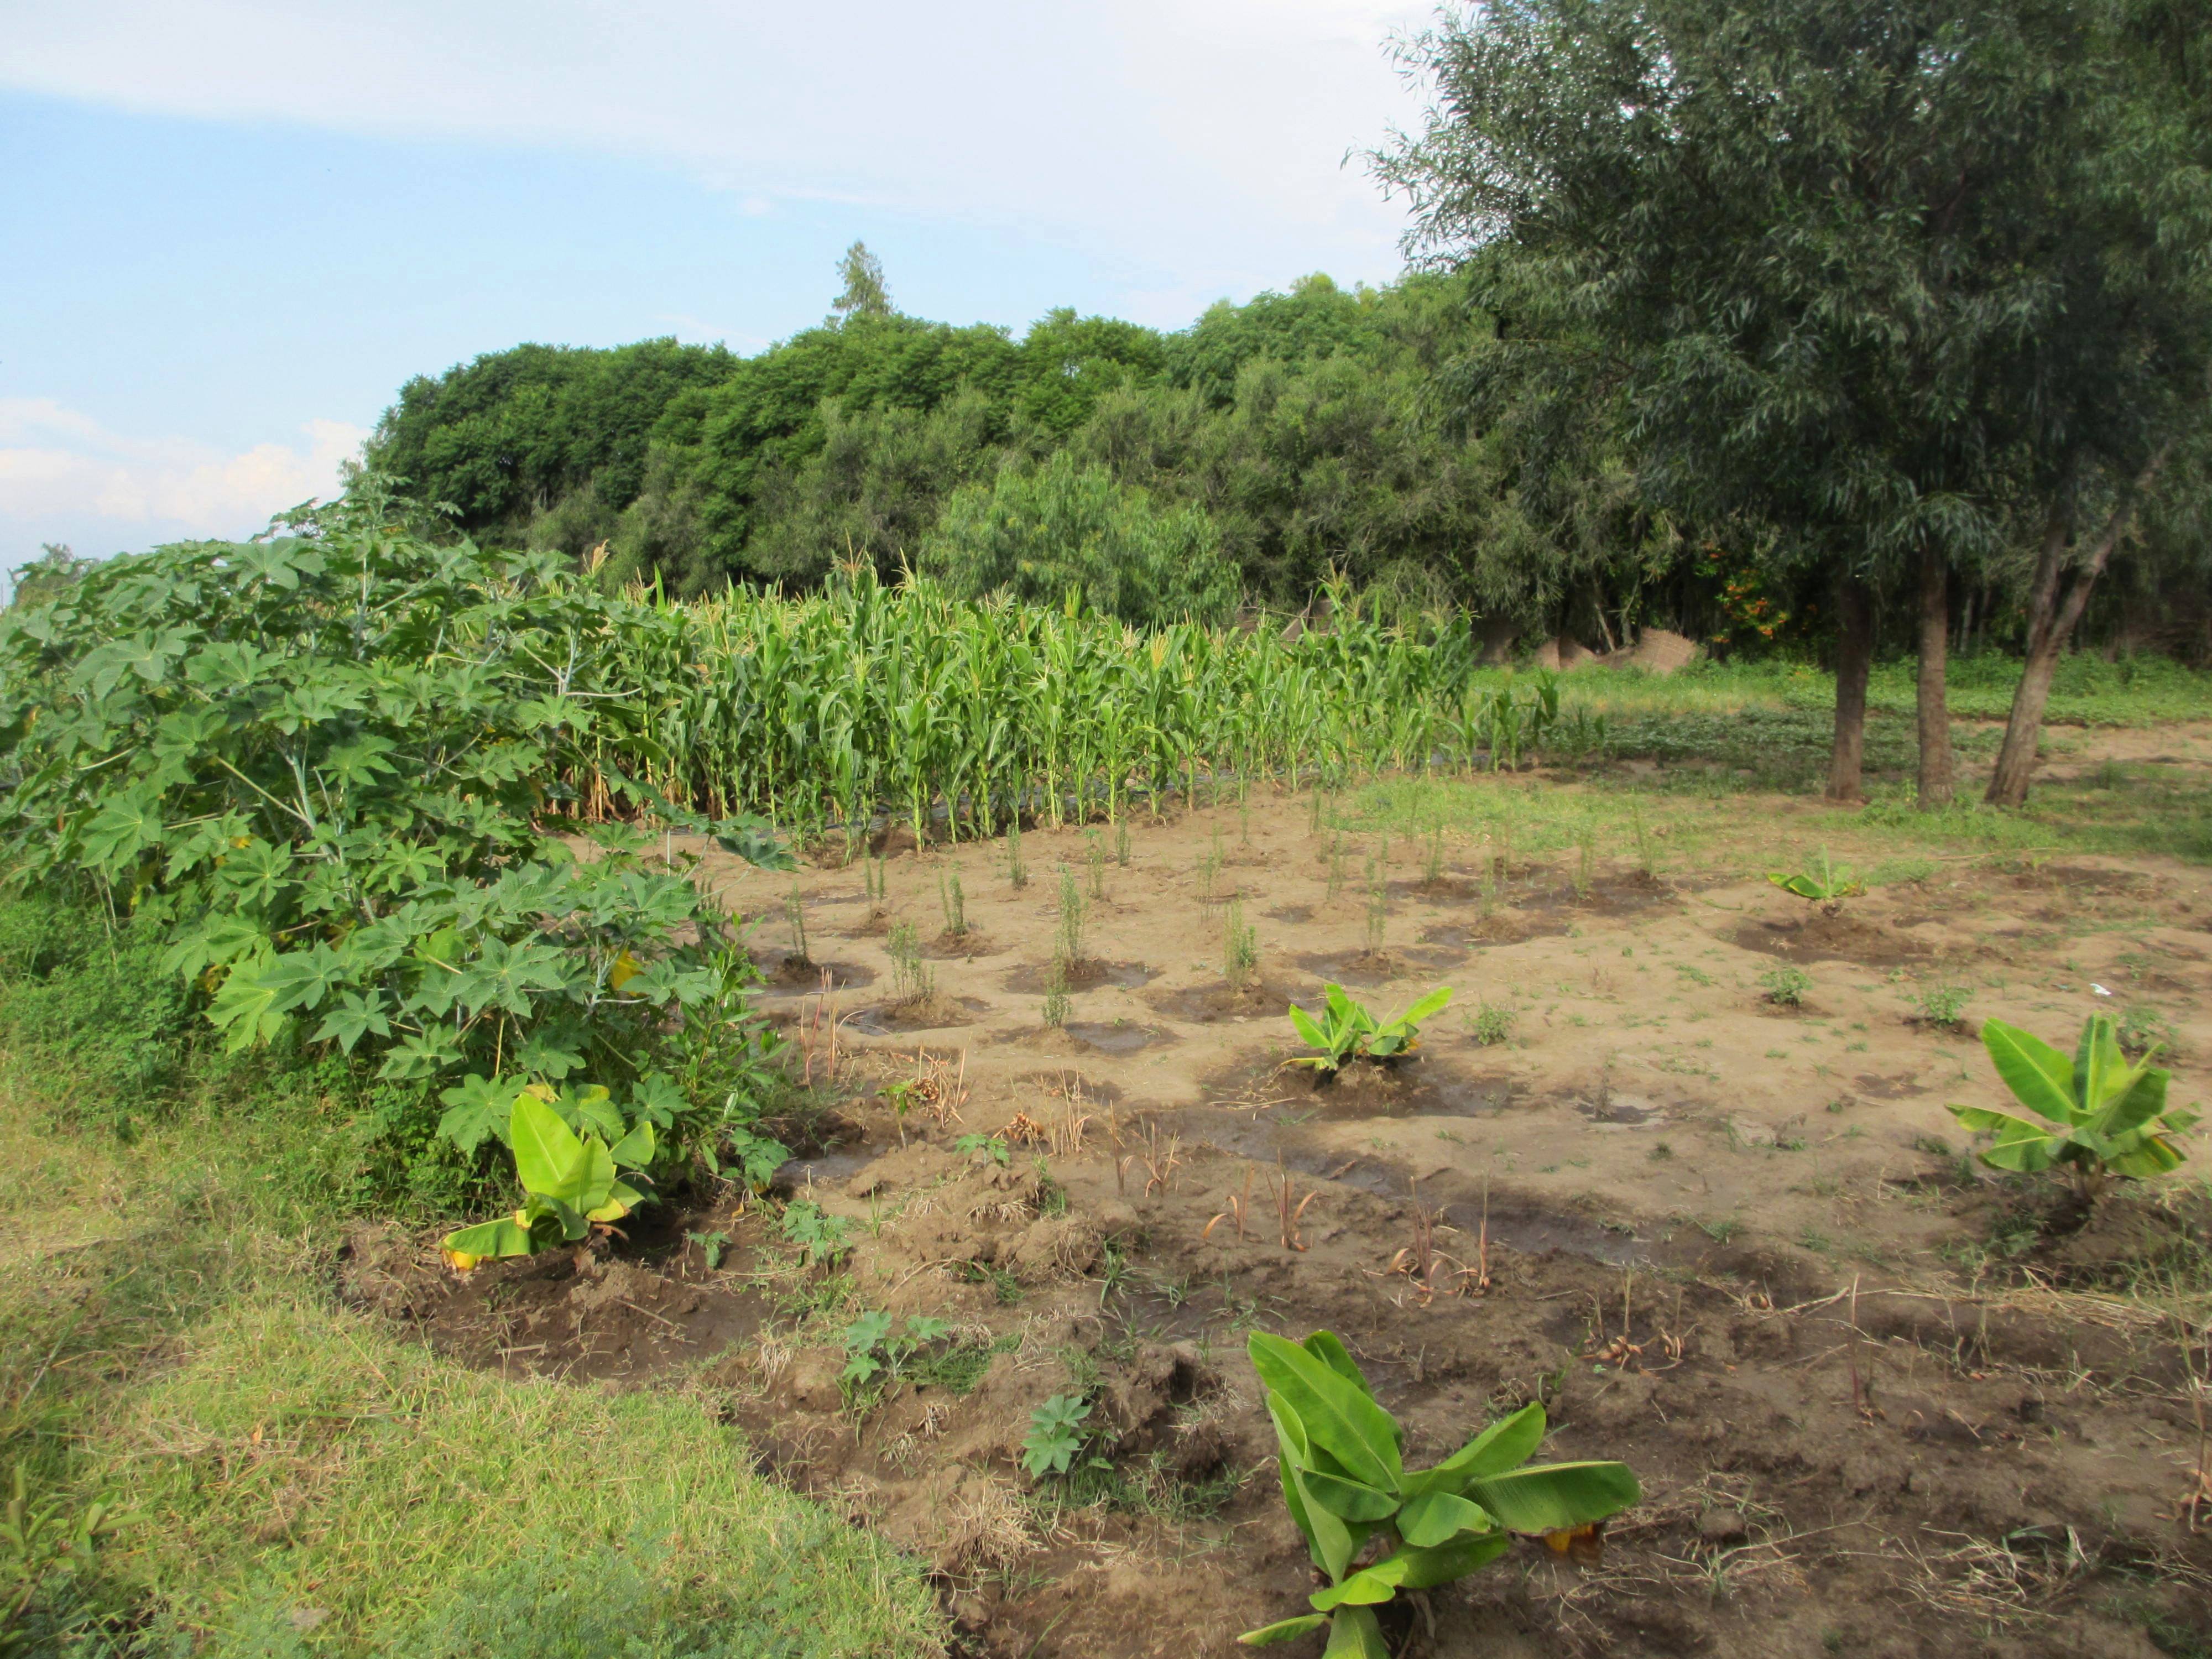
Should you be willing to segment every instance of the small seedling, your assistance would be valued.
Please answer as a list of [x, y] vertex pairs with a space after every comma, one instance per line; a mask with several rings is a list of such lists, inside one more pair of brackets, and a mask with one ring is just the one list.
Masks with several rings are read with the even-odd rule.
[[790, 937], [793, 959], [800, 965], [811, 963], [805, 924], [804, 899], [799, 887], [795, 882], [785, 902], [784, 910]]
[[1426, 843], [1424, 866], [1425, 881], [1433, 886], [1442, 882], [1444, 872], [1444, 830], [1440, 823], [1431, 830]]
[[1010, 1167], [1011, 1153], [1007, 1142], [999, 1136], [971, 1133], [957, 1137], [953, 1143], [956, 1152], [965, 1155], [980, 1152], [985, 1153], [1001, 1167]]
[[1968, 988], [1946, 983], [1939, 983], [1922, 989], [1917, 998], [1918, 1017], [1923, 1024], [1947, 1030], [1957, 1030], [1972, 994]]
[[1130, 866], [1132, 855], [1132, 836], [1127, 817], [1116, 818], [1115, 825], [1115, 853], [1116, 863], [1124, 869]]
[[1339, 985], [1329, 981], [1323, 986], [1326, 998], [1325, 1021], [1318, 1021], [1294, 1003], [1288, 1014], [1299, 1037], [1322, 1053], [1294, 1059], [1291, 1063], [1310, 1066], [1332, 1077], [1356, 1057], [1384, 1063], [1395, 1061], [1417, 1048], [1419, 1026], [1447, 1006], [1453, 994], [1449, 987], [1440, 987], [1388, 1022], [1380, 1022]]
[[1513, 1010], [1485, 1001], [1480, 1005], [1470, 1024], [1470, 1035], [1479, 1046], [1487, 1047], [1502, 1045], [1510, 1040], [1515, 1018]]
[[1028, 878], [1021, 851], [1021, 830], [1019, 814], [1018, 810], [1009, 819], [1006, 844], [1008, 877], [1011, 888], [1018, 891], [1026, 885]]
[[1279, 1235], [1282, 1248], [1302, 1253], [1309, 1249], [1302, 1238], [1301, 1225], [1305, 1210], [1322, 1194], [1318, 1187], [1300, 1200], [1297, 1196], [1292, 1178], [1279, 1160], [1279, 1166], [1272, 1184], [1277, 1202]]
[[1230, 900], [1224, 926], [1224, 976], [1231, 988], [1241, 990], [1249, 983], [1256, 969], [1259, 957], [1255, 930], [1244, 921], [1241, 899]]
[[1221, 864], [1221, 857], [1217, 830], [1215, 842], [1200, 858], [1198, 869], [1200, 896], [1202, 904], [1209, 906], [1214, 902]]
[[1086, 852], [1088, 896], [1094, 901], [1103, 901], [1105, 896], [1104, 886], [1105, 852], [1097, 829], [1086, 830], [1087, 847]]
[[1081, 1426], [1090, 1415], [1091, 1407], [1079, 1395], [1053, 1395], [1033, 1411], [1022, 1457], [1023, 1466], [1030, 1476], [1040, 1479], [1048, 1474], [1066, 1475], [1082, 1449], [1085, 1438]]
[[964, 938], [968, 931], [964, 908], [964, 895], [958, 871], [953, 869], [940, 878], [940, 899], [948, 935], [955, 939]]
[[1328, 859], [1327, 897], [1332, 902], [1340, 896], [1344, 882], [1345, 872], [1342, 836], [1340, 831], [1333, 834]]
[[720, 1231], [705, 1232], [687, 1231], [685, 1236], [688, 1240], [700, 1248], [704, 1266], [709, 1272], [718, 1270], [725, 1255], [729, 1237], [726, 1231]]
[[[1426, 1471], [1409, 1472], [1402, 1466], [1402, 1427], [1376, 1401], [1340, 1338], [1319, 1330], [1300, 1343], [1255, 1331], [1247, 1345], [1276, 1429], [1285, 1501], [1328, 1584], [1309, 1598], [1314, 1611], [1243, 1634], [1239, 1641], [1255, 1646], [1285, 1642], [1328, 1626], [1331, 1652], [1365, 1659], [1388, 1655], [1376, 1608], [1394, 1601], [1398, 1592], [1449, 1583], [1505, 1553], [1514, 1534], [1542, 1535], [1559, 1551], [1594, 1541], [1603, 1520], [1641, 1500], [1640, 1486], [1626, 1466], [1607, 1461], [1525, 1468], [1547, 1426], [1542, 1406], [1534, 1403], [1488, 1427], [1451, 1456]], [[1352, 1570], [1364, 1544], [1379, 1535], [1386, 1548], [1371, 1565]]]
[[1797, 1008], [1802, 1006], [1804, 994], [1812, 986], [1812, 977], [1802, 969], [1793, 965], [1784, 965], [1764, 973], [1759, 981], [1767, 1001], [1778, 1006]]
[[1649, 833], [1639, 802], [1632, 802], [1632, 827], [1637, 849], [1638, 872], [1649, 879], [1656, 873]]
[[879, 911], [888, 903], [888, 883], [886, 860], [883, 856], [871, 854], [865, 862], [864, 873], [867, 896], [872, 908]]
[[1841, 900], [1864, 893], [1864, 885], [1849, 868], [1834, 864], [1826, 848], [1822, 848], [1817, 865], [1796, 873], [1769, 872], [1768, 880], [1784, 890], [1820, 905], [1824, 914], [1832, 916], [1841, 912]]
[[780, 1223], [785, 1238], [800, 1248], [805, 1266], [832, 1265], [847, 1247], [848, 1224], [841, 1218], [829, 1215], [811, 1201], [797, 1200], [787, 1206]]
[[1048, 1027], [1056, 1030], [1064, 1027], [1071, 1008], [1068, 984], [1068, 965], [1065, 959], [1056, 954], [1048, 969], [1046, 990], [1042, 1005], [1042, 1018]]
[[885, 945], [894, 967], [895, 999], [903, 1005], [928, 1001], [935, 991], [933, 974], [921, 961], [916, 929], [911, 921], [893, 924]]
[[1997, 1074], [2016, 1102], [2038, 1115], [2039, 1121], [1988, 1109], [1948, 1106], [1963, 1127], [1996, 1138], [1980, 1154], [1983, 1162], [2001, 1170], [2027, 1173], [2060, 1166], [2069, 1169], [2083, 1199], [2093, 1199], [2111, 1176], [2138, 1179], [2177, 1169], [2186, 1157], [2173, 1140], [2199, 1121], [2195, 1109], [2168, 1109], [2166, 1100], [2170, 1073], [2150, 1065], [2148, 1056], [2130, 1066], [2122, 1054], [2112, 1020], [2094, 1015], [2085, 1023], [2073, 1061], [2033, 1036], [1999, 1020], [1985, 1021], [1981, 1037]]
[[1087, 904], [1073, 872], [1064, 864], [1060, 870], [1059, 917], [1056, 946], [1057, 954], [1071, 968], [1083, 959]]
[[1369, 894], [1366, 915], [1366, 950], [1370, 955], [1379, 955], [1384, 948], [1389, 910], [1388, 887], [1376, 863], [1370, 860]]

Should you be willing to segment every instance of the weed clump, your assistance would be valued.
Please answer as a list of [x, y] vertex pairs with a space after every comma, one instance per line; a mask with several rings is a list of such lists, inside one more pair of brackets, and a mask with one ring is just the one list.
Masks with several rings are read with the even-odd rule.
[[1765, 1000], [1775, 1006], [1794, 1009], [1802, 1006], [1804, 995], [1812, 985], [1811, 976], [1802, 969], [1793, 965], [1784, 965], [1760, 975], [1759, 981]]

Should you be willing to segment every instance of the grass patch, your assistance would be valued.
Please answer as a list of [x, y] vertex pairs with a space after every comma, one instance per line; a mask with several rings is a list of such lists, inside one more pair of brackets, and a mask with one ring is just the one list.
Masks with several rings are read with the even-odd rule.
[[[915, 1571], [866, 1534], [757, 1478], [742, 1443], [685, 1399], [503, 1380], [455, 1368], [350, 1315], [280, 1286], [230, 1303], [189, 1334], [181, 1360], [116, 1401], [94, 1462], [129, 1504], [162, 1520], [134, 1531], [108, 1557], [114, 1578], [185, 1624], [258, 1642], [276, 1608], [291, 1625], [318, 1611], [311, 1651], [858, 1655], [929, 1650], [935, 1638], [933, 1602]], [[580, 1638], [598, 1627], [642, 1642], [593, 1649]], [[476, 1578], [497, 1563], [490, 1596]]]
[[[368, 1095], [318, 1066], [280, 1057], [234, 1063], [131, 1013], [116, 980], [133, 958], [102, 946], [15, 969], [0, 1000], [0, 1480], [23, 1470], [33, 1511], [54, 1517], [58, 1538], [100, 1503], [126, 1519], [100, 1536], [88, 1568], [52, 1551], [36, 1564], [28, 1605], [0, 1604], [0, 1651], [221, 1656], [573, 1655], [574, 1659], [720, 1659], [942, 1653], [941, 1615], [920, 1568], [842, 1517], [757, 1477], [746, 1446], [697, 1401], [677, 1393], [614, 1393], [543, 1381], [509, 1381], [455, 1366], [332, 1299], [331, 1257], [349, 1212], [434, 1212], [434, 1194], [394, 1188], [391, 1125]], [[144, 1080], [126, 1115], [100, 1095], [118, 1076]], [[105, 1012], [114, 1029], [72, 1041], [73, 1024]], [[141, 1042], [162, 1049], [157, 1072], [135, 1065]]]

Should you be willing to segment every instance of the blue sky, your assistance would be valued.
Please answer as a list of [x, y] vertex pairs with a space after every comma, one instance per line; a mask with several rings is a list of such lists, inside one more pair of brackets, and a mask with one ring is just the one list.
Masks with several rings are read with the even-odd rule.
[[823, 316], [844, 246], [860, 236], [883, 258], [896, 303], [918, 315], [1023, 326], [1056, 304], [1178, 327], [1215, 297], [1243, 298], [1310, 270], [1374, 282], [1395, 274], [1402, 215], [1346, 156], [1419, 113], [1383, 44], [1424, 14], [1387, 0], [1134, 0], [1098, 8], [860, 3], [818, 13], [678, 0], [336, 5], [306, 0], [86, 0], [13, 21], [0, 70], [0, 215], [12, 256], [0, 269], [0, 565], [13, 567], [48, 540], [102, 554], [181, 535], [238, 535], [331, 483], [404, 378], [526, 339], [602, 345], [665, 333], [751, 351]]

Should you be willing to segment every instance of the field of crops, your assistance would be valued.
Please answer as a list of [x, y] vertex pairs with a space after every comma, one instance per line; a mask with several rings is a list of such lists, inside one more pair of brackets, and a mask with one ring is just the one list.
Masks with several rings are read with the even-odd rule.
[[1050, 823], [1120, 811], [1222, 775], [1342, 778], [1381, 768], [1470, 765], [1496, 751], [1509, 760], [1539, 737], [1559, 740], [1556, 694], [1475, 681], [1474, 645], [1463, 627], [1389, 627], [1340, 589], [1326, 629], [1273, 626], [1243, 631], [1178, 624], [1143, 635], [1109, 617], [950, 599], [926, 584], [894, 591], [866, 574], [817, 595], [789, 599], [740, 591], [710, 604], [660, 606], [681, 625], [653, 636], [664, 655], [631, 665], [627, 677], [650, 702], [648, 779], [663, 792], [719, 817], [754, 810], [801, 830], [868, 821], [878, 811], [954, 838], [994, 833], [1015, 807]]

